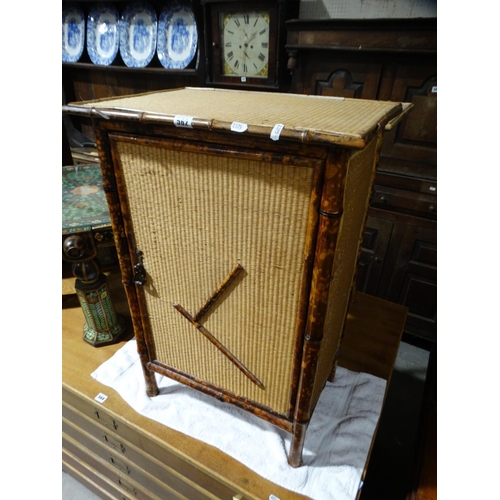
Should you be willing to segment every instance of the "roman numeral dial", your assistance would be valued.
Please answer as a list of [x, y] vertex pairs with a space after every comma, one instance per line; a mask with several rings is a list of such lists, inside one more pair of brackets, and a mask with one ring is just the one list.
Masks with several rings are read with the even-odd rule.
[[251, 12], [221, 13], [221, 38], [223, 75], [228, 76], [262, 78], [268, 78], [270, 22], [270, 16], [268, 12], [249, 11]]

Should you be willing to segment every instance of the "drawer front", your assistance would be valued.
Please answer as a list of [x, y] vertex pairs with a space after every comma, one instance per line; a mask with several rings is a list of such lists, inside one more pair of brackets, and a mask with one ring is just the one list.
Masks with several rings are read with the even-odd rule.
[[[94, 457], [88, 454], [75, 443], [71, 444], [63, 435], [62, 464], [62, 469], [66, 472], [70, 474], [102, 498], [107, 498], [119, 500], [164, 500], [154, 496], [148, 495], [142, 488], [121, 476], [111, 474], [104, 462], [100, 462]], [[179, 500], [179, 497], [175, 497], [171, 496], [166, 498], [171, 498]]]
[[[221, 498], [232, 498], [232, 492], [224, 497], [215, 496], [186, 477], [185, 471], [175, 471], [154, 457], [145, 453], [134, 445], [108, 429], [104, 429], [87, 420], [82, 414], [68, 407], [63, 407], [63, 429], [69, 435], [113, 466], [116, 470], [126, 474], [140, 483], [149, 485], [151, 479], [155, 478], [168, 488], [172, 488], [178, 493], [190, 499], [211, 500], [217, 500]], [[163, 492], [159, 490], [154, 492], [160, 496]], [[148, 477], [143, 477], [146, 470]]]
[[406, 175], [388, 173], [382, 170], [382, 159], [376, 174], [374, 185], [383, 186], [412, 192], [436, 196], [438, 195], [438, 190], [437, 181], [415, 177], [410, 177]]
[[411, 214], [432, 218], [437, 217], [437, 197], [429, 194], [417, 193], [379, 185], [374, 185], [371, 200], [371, 207], [400, 211]]
[[80, 483], [101, 498], [114, 500], [115, 499], [125, 500], [127, 498], [122, 494], [120, 493], [113, 483], [102, 476], [97, 474], [94, 470], [89, 468], [80, 462], [75, 460], [75, 458], [64, 449], [62, 451], [62, 470], [70, 475]]
[[107, 460], [93, 450], [87, 447], [88, 441], [83, 434], [72, 433], [72, 435], [68, 432], [70, 429], [63, 420], [63, 449], [71, 454], [92, 469], [97, 471], [119, 488], [127, 498], [150, 500], [155, 500], [168, 498], [172, 498], [178, 500], [191, 500], [190, 498], [180, 494], [173, 489], [167, 488], [162, 485], [152, 477], [141, 471], [134, 464], [127, 463], [122, 457], [119, 468], [113, 465], [111, 461]]
[[[232, 499], [235, 494], [235, 489], [220, 482], [200, 470], [152, 440], [146, 439], [134, 429], [116, 417], [111, 415], [102, 407], [96, 407], [63, 388], [63, 416], [82, 430], [93, 436], [109, 449], [119, 456], [123, 456], [134, 462], [137, 460], [146, 471], [152, 462], [161, 467], [160, 475], [150, 472], [161, 479], [167, 469], [174, 476], [192, 484], [199, 485], [198, 489], [204, 493], [206, 497], [220, 499]], [[248, 499], [252, 497], [242, 496], [241, 499]]]

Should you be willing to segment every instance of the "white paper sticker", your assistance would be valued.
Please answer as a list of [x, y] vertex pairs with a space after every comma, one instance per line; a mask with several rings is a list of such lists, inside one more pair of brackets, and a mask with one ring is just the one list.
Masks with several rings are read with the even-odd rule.
[[101, 393], [100, 393], [94, 398], [97, 402], [102, 403], [108, 398], [108, 396]]
[[174, 117], [174, 124], [176, 127], [189, 128], [193, 128], [192, 123], [193, 117], [189, 116], [177, 115], [175, 116]]
[[247, 124], [238, 122], [233, 122], [230, 127], [231, 131], [240, 133], [246, 131], [248, 128]]
[[430, 189], [429, 190], [434, 192], [435, 190], [436, 192], [436, 187], [432, 186], [428, 188]]
[[244, 76], [241, 77], [241, 82], [244, 83], [246, 82], [246, 77]]
[[431, 90], [431, 93], [437, 93], [437, 86], [433, 86]]
[[283, 124], [276, 124], [273, 128], [270, 136], [273, 141], [278, 141], [282, 130], [283, 130], [284, 126]]

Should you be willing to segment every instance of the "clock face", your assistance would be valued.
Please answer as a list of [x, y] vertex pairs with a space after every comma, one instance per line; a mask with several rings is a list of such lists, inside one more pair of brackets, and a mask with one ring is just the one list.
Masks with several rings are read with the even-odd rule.
[[221, 13], [221, 36], [222, 58], [223, 75], [230, 76], [260, 78], [267, 78], [269, 69], [270, 12], [250, 12]]

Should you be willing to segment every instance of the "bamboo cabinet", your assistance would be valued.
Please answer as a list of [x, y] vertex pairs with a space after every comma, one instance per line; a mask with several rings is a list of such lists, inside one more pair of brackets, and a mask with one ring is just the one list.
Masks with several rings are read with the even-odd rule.
[[225, 90], [188, 88], [66, 105], [64, 111], [92, 117], [119, 260], [148, 393], [152, 397], [158, 393], [154, 373], [160, 373], [255, 414], [292, 434], [288, 460], [293, 467], [300, 466], [307, 426], [326, 381], [334, 377], [348, 304], [350, 299], [371, 190], [384, 129], [392, 126], [410, 106], [400, 103]]

